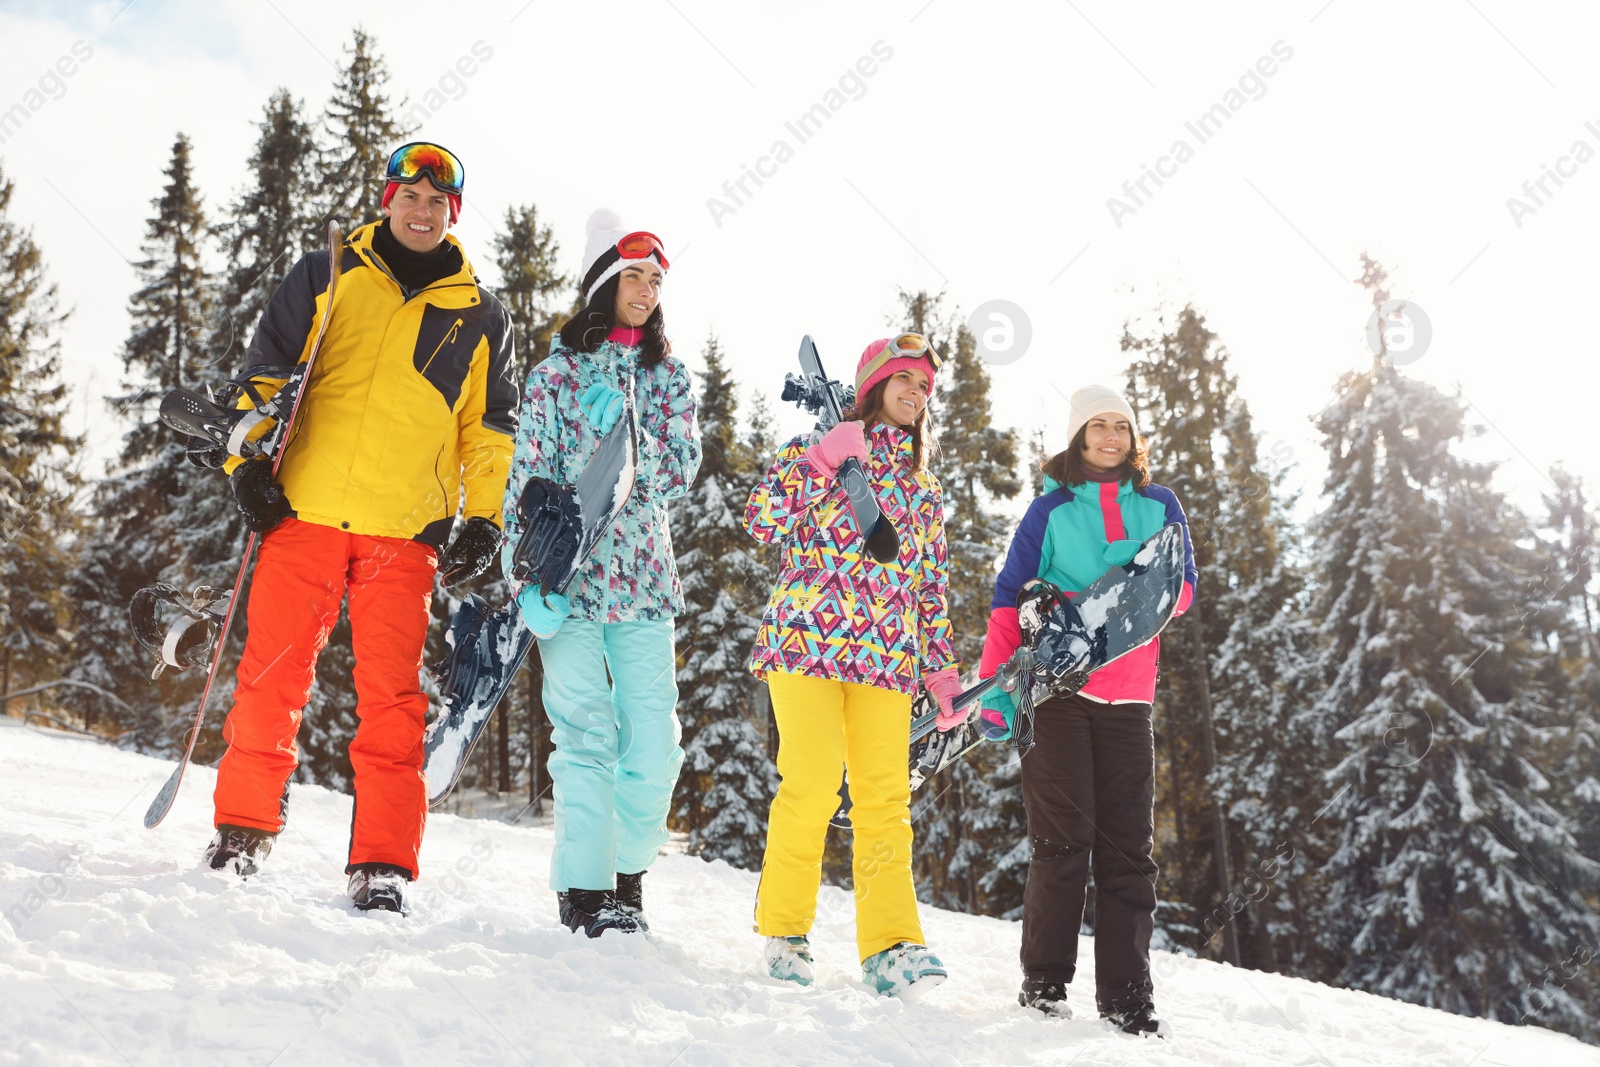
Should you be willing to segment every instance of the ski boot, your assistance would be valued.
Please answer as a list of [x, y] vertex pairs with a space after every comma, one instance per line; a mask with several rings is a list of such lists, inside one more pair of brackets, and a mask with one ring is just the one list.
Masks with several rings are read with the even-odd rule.
[[810, 986], [814, 980], [814, 967], [807, 936], [770, 936], [765, 939], [763, 958], [769, 975], [776, 979], [793, 982], [802, 986]]
[[638, 925], [640, 932], [648, 933], [650, 928], [642, 913], [642, 880], [644, 871], [633, 874], [620, 874], [616, 875], [617, 885], [614, 895], [618, 909], [632, 918]]
[[591, 938], [598, 938], [608, 930], [616, 930], [622, 933], [641, 933], [640, 922], [620, 905], [613, 890], [570, 889], [563, 893], [558, 893], [560, 920], [571, 932], [581, 931]]
[[1158, 1018], [1153, 1004], [1144, 1003], [1121, 1010], [1102, 1012], [1101, 1016], [1107, 1028], [1127, 1034], [1144, 1038], [1151, 1037], [1166, 1038], [1170, 1033], [1170, 1026], [1166, 1021]]
[[270, 853], [276, 835], [259, 829], [224, 824], [218, 827], [204, 854], [206, 865], [213, 870], [225, 870], [246, 879], [258, 871], [260, 862]]
[[924, 946], [913, 942], [902, 942], [869, 957], [862, 964], [864, 982], [880, 995], [915, 999], [947, 978], [947, 973], [941, 961]]
[[357, 909], [364, 911], [379, 910], [393, 912], [404, 915], [408, 913], [405, 896], [411, 877], [408, 871], [388, 865], [373, 865], [354, 871], [349, 878], [348, 893]]
[[1035, 1009], [1050, 1017], [1070, 1019], [1072, 1015], [1067, 999], [1067, 989], [1064, 983], [1025, 980], [1017, 1000], [1023, 1007]]

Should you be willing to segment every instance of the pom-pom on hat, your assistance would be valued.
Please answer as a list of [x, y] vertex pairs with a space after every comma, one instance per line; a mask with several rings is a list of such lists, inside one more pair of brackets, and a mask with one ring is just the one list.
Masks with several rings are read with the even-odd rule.
[[1099, 385], [1089, 385], [1076, 390], [1069, 399], [1069, 412], [1065, 448], [1070, 448], [1078, 432], [1095, 416], [1107, 414], [1119, 414], [1127, 419], [1133, 435], [1138, 436], [1137, 422], [1132, 407], [1122, 395], [1111, 388]]
[[932, 349], [917, 356], [891, 355], [886, 359], [881, 359], [892, 342], [887, 337], [870, 342], [863, 351], [858, 364], [856, 379], [856, 396], [859, 402], [877, 384], [904, 369], [921, 369], [927, 376], [931, 390], [937, 371], [938, 363], [928, 355]]
[[[594, 293], [605, 281], [644, 259], [653, 259], [664, 275], [668, 269], [668, 264], [659, 242], [654, 236], [640, 231], [630, 231], [624, 228], [619, 215], [611, 209], [602, 207], [591, 215], [586, 226], [587, 234], [582, 263], [582, 289], [585, 302], [591, 300]], [[619, 246], [625, 238], [645, 238], [644, 245], [651, 248], [647, 255], [628, 258]]]

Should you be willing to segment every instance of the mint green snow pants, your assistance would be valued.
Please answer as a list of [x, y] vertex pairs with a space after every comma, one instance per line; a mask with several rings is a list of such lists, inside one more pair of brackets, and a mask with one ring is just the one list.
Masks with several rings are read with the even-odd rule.
[[609, 623], [569, 618], [554, 637], [539, 641], [544, 674], [543, 701], [552, 724], [555, 749], [547, 766], [553, 784], [555, 827], [550, 886], [554, 890], [614, 888], [616, 873], [638, 873], [648, 868], [669, 836], [666, 824], [673, 789], [683, 762], [676, 700], [673, 620]]

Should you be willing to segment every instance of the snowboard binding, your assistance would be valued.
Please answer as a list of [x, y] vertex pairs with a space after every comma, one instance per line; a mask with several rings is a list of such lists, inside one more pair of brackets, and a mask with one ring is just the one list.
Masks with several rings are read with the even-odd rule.
[[563, 577], [573, 570], [578, 552], [584, 541], [583, 519], [576, 490], [547, 478], [534, 476], [529, 479], [518, 500], [517, 509], [523, 530], [513, 551], [511, 578], [516, 582], [525, 584], [537, 582], [542, 595], [560, 591], [557, 587]]
[[[206, 441], [214, 448], [224, 449], [228, 455], [245, 459], [276, 454], [286, 420], [282, 416], [292, 408], [299, 384], [296, 368], [270, 367], [255, 370], [231, 379], [219, 390], [207, 389], [206, 396], [186, 388], [173, 389], [163, 398], [159, 411], [160, 422], [177, 432]], [[284, 383], [271, 397], [263, 395], [261, 388], [269, 383]], [[259, 433], [257, 429], [269, 420], [274, 420], [270, 430]], [[240, 399], [248, 399], [251, 406], [244, 408], [237, 406]]]
[[[137, 591], [129, 604], [130, 622], [135, 636], [143, 646], [159, 654], [151, 675], [155, 680], [169, 667], [181, 671], [207, 663], [214, 646], [232, 597], [232, 590], [200, 586], [187, 596], [171, 585], [160, 583]], [[163, 625], [163, 605], [176, 613]]]

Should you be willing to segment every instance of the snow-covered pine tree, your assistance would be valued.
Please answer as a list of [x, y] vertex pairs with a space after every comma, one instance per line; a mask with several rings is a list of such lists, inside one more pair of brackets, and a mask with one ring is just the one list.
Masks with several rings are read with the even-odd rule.
[[[964, 673], [979, 665], [990, 610], [996, 566], [1016, 523], [997, 506], [1020, 493], [1016, 432], [993, 426], [990, 395], [991, 381], [973, 337], [958, 314], [945, 314], [942, 294], [899, 291], [900, 309], [889, 317], [891, 327], [921, 333], [943, 357], [932, 412], [939, 448], [930, 466], [941, 484], [949, 567], [948, 605], [957, 651]], [[980, 825], [1001, 834], [993, 840], [981, 834], [973, 813], [989, 802], [987, 778], [1012, 755], [1006, 746], [983, 746], [946, 771], [913, 799], [912, 813], [918, 844], [913, 863], [921, 896], [936, 905], [975, 913], [984, 907], [979, 881], [991, 870], [994, 858], [1011, 852], [1018, 844], [1003, 824], [988, 819]]]
[[[80, 545], [67, 591], [73, 606], [72, 676], [118, 693], [134, 712], [106, 706], [91, 694], [75, 692], [65, 698], [84, 710], [101, 707], [124, 734], [124, 742], [146, 751], [170, 752], [182, 744], [203, 680], [198, 671], [167, 671], [154, 683], [149, 678], [152, 656], [133, 639], [128, 621], [128, 602], [138, 589], [163, 579], [181, 587], [196, 565], [214, 561], [188, 559], [182, 535], [187, 504], [217, 493], [216, 473], [192, 467], [185, 458], [185, 441], [155, 419], [160, 399], [174, 387], [199, 385], [193, 376], [207, 367], [204, 348], [213, 285], [202, 264], [202, 246], [210, 237], [190, 162], [190, 141], [180, 133], [173, 147], [163, 194], [152, 202], [157, 212], [148, 222], [143, 260], [136, 265], [140, 286], [128, 302], [132, 326], [122, 352], [125, 394], [107, 398], [117, 417], [131, 421], [120, 458], [94, 492], [86, 536]], [[218, 716], [213, 715], [196, 755], [201, 761], [220, 754]]]
[[702, 461], [686, 501], [671, 510], [672, 533], [686, 608], [677, 621], [678, 687], [685, 759], [673, 813], [673, 825], [688, 833], [691, 850], [708, 859], [721, 859], [747, 870], [761, 867], [769, 806], [777, 787], [777, 770], [767, 754], [764, 731], [756, 725], [765, 710], [763, 687], [745, 668], [771, 578], [763, 569], [741, 522], [755, 464], [739, 434], [736, 391], [714, 335], [701, 353], [705, 364], [697, 413], [701, 432]]
[[[1585, 896], [1600, 883], [1600, 866], [1580, 852], [1570, 823], [1549, 801], [1551, 784], [1542, 770], [1556, 715], [1540, 677], [1542, 656], [1521, 623], [1538, 566], [1523, 541], [1529, 524], [1489, 484], [1492, 466], [1467, 462], [1453, 450], [1466, 434], [1463, 403], [1406, 376], [1380, 353], [1369, 370], [1348, 373], [1317, 422], [1328, 454], [1327, 506], [1315, 519], [1317, 597], [1312, 611], [1322, 630], [1328, 686], [1316, 708], [1332, 727], [1327, 818], [1337, 833], [1319, 916], [1320, 938], [1342, 984], [1463, 1014], [1535, 1023], [1595, 1039], [1591, 977], [1573, 959], [1600, 941], [1600, 925]], [[1361, 281], [1378, 307], [1386, 300], [1384, 268], [1365, 256]]]
[[49, 281], [41, 254], [29, 231], [11, 220], [10, 207], [15, 186], [0, 169], [0, 694], [53, 680], [63, 674], [68, 606], [61, 591], [69, 567], [68, 544], [78, 525], [71, 503], [80, 478], [68, 457], [82, 442], [63, 428], [66, 388], [60, 379], [58, 328], [65, 316], [58, 311], [55, 286]]
[[1600, 707], [1600, 642], [1595, 632], [1594, 579], [1597, 548], [1597, 519], [1588, 504], [1582, 479], [1558, 465], [1548, 472], [1554, 491], [1544, 496], [1546, 538], [1539, 543], [1542, 561], [1539, 591], [1555, 607], [1552, 630], [1564, 692], [1558, 780], [1562, 783], [1559, 805], [1573, 819], [1582, 853], [1600, 858]]
[[[1143, 433], [1150, 438], [1153, 480], [1174, 490], [1185, 507], [1200, 576], [1195, 605], [1163, 638], [1161, 688], [1158, 698], [1157, 758], [1166, 770], [1169, 819], [1157, 839], [1166, 890], [1162, 896], [1162, 916], [1168, 935], [1181, 944], [1242, 963], [1240, 914], [1225, 903], [1240, 893], [1233, 854], [1244, 868], [1272, 859], [1276, 849], [1259, 843], [1260, 828], [1239, 837], [1228, 829], [1226, 789], [1254, 812], [1253, 797], [1235, 773], [1247, 767], [1266, 772], [1275, 790], [1287, 782], [1262, 766], [1280, 758], [1282, 737], [1251, 730], [1274, 704], [1272, 687], [1283, 672], [1296, 673], [1284, 656], [1305, 644], [1263, 645], [1257, 630], [1289, 609], [1298, 591], [1297, 577], [1282, 558], [1282, 540], [1291, 528], [1279, 487], [1281, 471], [1269, 470], [1259, 455], [1257, 437], [1221, 340], [1191, 304], [1171, 315], [1162, 312], [1146, 330], [1125, 325], [1121, 348], [1135, 356], [1127, 372], [1128, 394]], [[1274, 812], [1293, 816], [1305, 798], [1273, 792]], [[1222, 771], [1217, 738], [1222, 718], [1228, 719], [1229, 770]], [[1251, 675], [1252, 669], [1267, 669], [1266, 679]], [[1226, 671], [1215, 662], [1226, 654]]]
[[317, 201], [319, 219], [337, 218], [347, 233], [380, 217], [384, 168], [390, 155], [410, 134], [398, 114], [405, 100], [391, 105], [388, 68], [372, 36], [357, 26], [346, 53], [349, 61], [339, 66], [333, 94], [327, 105], [317, 137], [321, 144], [319, 173], [324, 177], [322, 194]]

